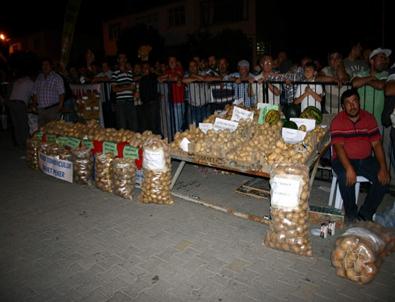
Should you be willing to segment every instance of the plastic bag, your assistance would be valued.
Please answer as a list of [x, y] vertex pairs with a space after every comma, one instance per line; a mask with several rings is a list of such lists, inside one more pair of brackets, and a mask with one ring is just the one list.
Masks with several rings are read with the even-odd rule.
[[168, 204], [172, 204], [173, 202], [170, 191], [171, 177], [171, 163], [169, 149], [169, 145], [163, 140], [154, 137], [146, 141], [143, 146], [144, 153], [143, 158], [143, 169], [144, 177], [142, 185], [140, 198], [141, 202], [146, 203]]
[[265, 245], [277, 249], [291, 252], [305, 256], [312, 256], [312, 251], [308, 229], [308, 209], [309, 187], [309, 178], [308, 169], [305, 165], [282, 164], [278, 164], [271, 170], [271, 213], [272, 221], [264, 240]]
[[91, 150], [83, 146], [72, 150], [73, 173], [73, 182], [80, 184], [91, 184], [92, 175], [93, 169], [93, 161], [92, 157]]
[[112, 179], [110, 171], [110, 166], [112, 161], [114, 157], [112, 153], [109, 153], [105, 154], [97, 154], [95, 160], [95, 181], [96, 187], [103, 191], [108, 192], [112, 192]]
[[385, 255], [393, 252], [394, 248], [395, 237], [392, 231], [384, 228], [377, 224], [370, 222], [364, 222], [355, 227], [349, 229], [340, 237], [336, 241], [336, 246], [331, 255], [331, 260], [334, 267], [335, 265], [337, 275], [361, 284], [365, 284], [373, 280], [377, 273]]
[[110, 169], [111, 177], [112, 192], [117, 195], [123, 198], [131, 200], [133, 199], [133, 195], [135, 184], [135, 164], [134, 160], [125, 158], [116, 158], [111, 161]]

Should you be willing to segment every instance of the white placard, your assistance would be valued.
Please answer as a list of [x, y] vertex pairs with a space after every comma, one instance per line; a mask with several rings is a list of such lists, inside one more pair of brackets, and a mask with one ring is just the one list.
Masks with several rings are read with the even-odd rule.
[[145, 169], [152, 170], [156, 170], [160, 171], [165, 170], [165, 160], [164, 153], [163, 149], [154, 150], [152, 149], [144, 149], [143, 158], [143, 166]]
[[254, 112], [249, 111], [236, 106], [233, 109], [232, 117], [231, 120], [237, 122], [241, 120], [253, 120]]
[[239, 105], [244, 103], [244, 99], [242, 98], [238, 98], [240, 99], [235, 99], [233, 103], [233, 105]]
[[236, 130], [238, 126], [238, 123], [236, 122], [227, 120], [220, 118], [217, 117], [215, 120], [213, 128], [216, 131], [229, 130], [232, 132]]
[[179, 145], [181, 149], [185, 152], [188, 152], [189, 148], [190, 141], [186, 138], [183, 138]]
[[71, 161], [61, 160], [57, 158], [52, 156], [48, 156], [40, 152], [39, 157], [39, 165], [40, 169], [43, 173], [68, 182], [73, 183], [73, 165]]
[[286, 143], [290, 144], [294, 144], [299, 143], [303, 141], [306, 135], [306, 132], [288, 128], [282, 128], [282, 137]]
[[306, 131], [308, 132], [314, 130], [316, 125], [316, 120], [314, 119], [296, 118], [290, 118], [290, 121], [292, 121], [296, 123], [298, 127], [298, 129], [301, 125], [305, 125], [306, 127]]
[[207, 134], [207, 131], [213, 129], [213, 124], [211, 123], [199, 123], [199, 128], [203, 133]]
[[281, 209], [290, 210], [294, 209], [298, 207], [301, 189], [303, 180], [302, 180], [301, 176], [295, 175], [276, 175], [270, 180], [271, 190], [271, 207]]

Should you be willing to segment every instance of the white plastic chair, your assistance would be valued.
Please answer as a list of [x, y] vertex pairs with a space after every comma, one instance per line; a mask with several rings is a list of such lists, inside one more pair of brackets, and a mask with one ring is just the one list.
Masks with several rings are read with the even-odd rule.
[[[337, 177], [336, 173], [332, 170], [332, 180], [330, 194], [328, 204], [328, 206], [332, 206], [334, 197], [335, 197], [335, 202], [334, 207], [341, 210], [343, 206], [343, 200], [341, 196], [337, 179]], [[370, 182], [369, 180], [362, 176], [357, 176], [355, 187], [355, 197], [356, 203], [358, 202], [358, 198], [360, 189], [360, 183], [365, 182]]]

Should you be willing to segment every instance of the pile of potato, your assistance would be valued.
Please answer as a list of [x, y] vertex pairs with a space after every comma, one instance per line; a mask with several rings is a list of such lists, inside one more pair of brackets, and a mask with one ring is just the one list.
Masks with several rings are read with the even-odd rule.
[[84, 146], [72, 150], [73, 173], [73, 182], [80, 184], [90, 184], [91, 182], [93, 167], [93, 161], [90, 149], [88, 149]]
[[331, 255], [331, 260], [333, 265], [336, 269], [336, 274], [340, 276], [361, 284], [365, 284], [373, 280], [376, 275], [383, 260], [384, 256], [394, 252], [395, 235], [392, 231], [372, 222], [366, 222], [349, 229], [340, 237], [336, 241], [336, 246]]
[[112, 192], [117, 195], [123, 198], [131, 200], [133, 199], [133, 195], [135, 184], [135, 164], [134, 160], [125, 158], [116, 158], [111, 161], [110, 169], [111, 177]]
[[95, 162], [95, 181], [96, 187], [103, 191], [107, 192], [111, 192], [112, 190], [112, 178], [110, 172], [110, 167], [111, 163], [115, 156], [111, 153], [107, 153], [105, 154], [100, 154], [96, 155]]
[[41, 142], [37, 139], [31, 138], [32, 139], [27, 139], [26, 146], [26, 159], [27, 165], [33, 169], [38, 169], [39, 167], [39, 154]]
[[168, 204], [172, 204], [173, 202], [170, 191], [171, 177], [171, 161], [170, 157], [169, 146], [166, 141], [153, 137], [146, 141], [143, 146], [144, 152], [143, 167], [144, 179], [141, 188], [141, 193], [140, 198], [141, 202], [146, 203]]
[[[277, 206], [272, 203], [271, 208], [271, 214], [272, 220], [268, 231], [265, 236], [264, 245], [277, 249], [292, 252], [299, 255], [308, 256], [312, 256], [312, 250], [309, 237], [308, 222], [309, 175], [307, 167], [303, 165], [283, 164], [278, 164], [273, 169], [271, 173], [271, 184], [273, 177], [278, 176], [286, 178], [289, 177], [293, 177], [300, 180], [300, 190], [297, 205], [292, 207], [293, 208]], [[271, 194], [273, 198], [273, 190]]]

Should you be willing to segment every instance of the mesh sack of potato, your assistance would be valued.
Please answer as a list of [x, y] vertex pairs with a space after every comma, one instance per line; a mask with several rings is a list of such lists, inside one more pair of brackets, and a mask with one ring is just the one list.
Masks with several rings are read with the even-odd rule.
[[272, 167], [270, 180], [271, 190], [271, 214], [272, 220], [264, 240], [265, 245], [277, 249], [292, 252], [299, 255], [308, 256], [312, 256], [312, 251], [308, 228], [308, 209], [309, 187], [309, 178], [308, 169], [305, 165], [295, 164], [277, 164]]
[[112, 192], [112, 178], [110, 172], [110, 166], [114, 156], [112, 153], [101, 153], [96, 155], [95, 160], [95, 181], [96, 187], [103, 191], [108, 192]]
[[341, 236], [336, 241], [336, 246], [331, 255], [331, 260], [333, 265], [336, 269], [336, 274], [340, 276], [361, 284], [365, 284], [373, 280], [377, 274], [384, 257], [394, 251], [393, 246], [395, 238], [393, 231], [371, 222], [365, 222], [349, 229]]
[[169, 146], [166, 141], [153, 137], [146, 141], [143, 146], [143, 169], [144, 179], [141, 188], [141, 193], [140, 198], [141, 202], [146, 203], [168, 204], [172, 204], [173, 202], [170, 191], [171, 177], [171, 164]]
[[117, 195], [123, 198], [131, 200], [133, 199], [133, 195], [135, 184], [135, 161], [131, 159], [125, 158], [116, 158], [111, 161], [110, 169], [112, 192]]
[[33, 169], [39, 169], [39, 154], [41, 142], [38, 139], [30, 138], [26, 140], [26, 161], [28, 166]]
[[91, 183], [93, 168], [93, 160], [91, 150], [83, 146], [72, 150], [73, 173], [73, 182], [80, 184], [86, 184], [90, 185]]

